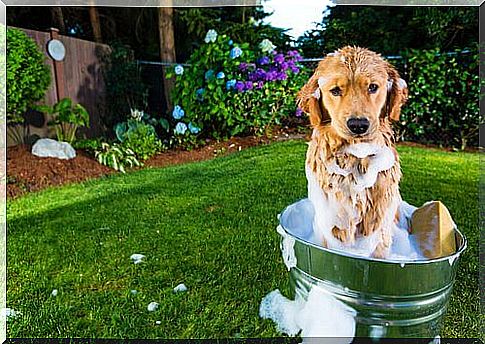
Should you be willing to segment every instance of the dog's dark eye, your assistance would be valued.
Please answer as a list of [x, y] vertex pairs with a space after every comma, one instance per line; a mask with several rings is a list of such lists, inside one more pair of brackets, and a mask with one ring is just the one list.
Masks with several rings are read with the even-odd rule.
[[373, 94], [377, 92], [378, 88], [378, 85], [373, 83], [371, 83], [368, 88], [369, 93]]
[[330, 90], [330, 91], [332, 95], [338, 97], [336, 96], [340, 96], [342, 95], [342, 91], [339, 87], [335, 87]]

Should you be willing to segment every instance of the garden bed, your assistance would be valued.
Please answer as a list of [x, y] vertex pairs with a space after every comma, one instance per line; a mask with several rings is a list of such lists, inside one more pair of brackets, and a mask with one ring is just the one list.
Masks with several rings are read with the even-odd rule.
[[[7, 197], [14, 198], [26, 193], [38, 191], [50, 186], [55, 186], [82, 181], [107, 175], [117, 172], [100, 164], [92, 157], [78, 149], [76, 158], [69, 160], [62, 160], [54, 158], [42, 158], [32, 155], [29, 146], [22, 145], [9, 148], [7, 154]], [[190, 151], [178, 149], [167, 151], [156, 155], [144, 163], [145, 167], [160, 167], [204, 160], [231, 153], [250, 147], [290, 138], [303, 138], [304, 134], [299, 134], [293, 130], [289, 131], [278, 130], [276, 134], [270, 138], [250, 136], [246, 137], [236, 137], [224, 142], [210, 141], [204, 146]]]

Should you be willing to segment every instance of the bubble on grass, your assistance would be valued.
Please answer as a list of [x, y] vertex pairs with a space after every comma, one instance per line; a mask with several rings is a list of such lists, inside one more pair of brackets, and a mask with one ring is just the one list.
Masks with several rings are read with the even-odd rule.
[[139, 254], [132, 254], [130, 257], [130, 258], [133, 262], [134, 264], [138, 264], [142, 262], [145, 257], [145, 255]]
[[151, 302], [147, 307], [147, 309], [149, 312], [153, 312], [154, 311], [158, 308], [159, 304], [160, 303], [155, 302]]
[[1, 308], [0, 311], [0, 320], [4, 321], [7, 320], [7, 321], [16, 317], [22, 314], [20, 311], [15, 311], [14, 309], [10, 308]]
[[52, 294], [50, 295], [54, 297], [58, 295], [58, 290], [57, 289], [53, 289], [51, 293]]
[[172, 290], [176, 293], [180, 292], [184, 292], [187, 291], [188, 288], [185, 286], [186, 285], [182, 283], [178, 285]]

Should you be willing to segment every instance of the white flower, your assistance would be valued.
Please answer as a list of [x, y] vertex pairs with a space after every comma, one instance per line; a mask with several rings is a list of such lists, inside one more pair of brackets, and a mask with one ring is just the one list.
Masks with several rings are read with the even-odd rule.
[[216, 41], [218, 33], [214, 30], [212, 29], [208, 31], [204, 40], [206, 42], [204, 43], [214, 42]]
[[160, 325], [161, 323], [161, 321], [156, 321], [156, 325]]
[[134, 264], [138, 264], [142, 262], [145, 257], [144, 255], [140, 254], [134, 254], [130, 256], [130, 258], [133, 262]]
[[53, 291], [52, 289], [51, 295], [54, 297], [58, 295], [58, 291], [59, 290], [55, 289]]
[[174, 69], [176, 75], [182, 75], [184, 71], [184, 70], [183, 66], [179, 64], [180, 65], [176, 65]]
[[259, 47], [262, 51], [264, 53], [269, 53], [273, 51], [276, 47], [269, 39], [264, 39], [259, 45]]
[[130, 290], [131, 294], [134, 295], [138, 294], [138, 291], [136, 290]]
[[172, 290], [176, 293], [181, 292], [183, 292], [187, 291], [187, 286], [186, 288], [185, 284], [182, 283], [178, 285]]
[[144, 112], [136, 109], [130, 109], [131, 113], [131, 117], [137, 121], [141, 121], [144, 115]]
[[151, 312], [155, 311], [158, 307], [160, 305], [156, 302], [152, 302], [147, 306], [147, 310], [150, 312]]

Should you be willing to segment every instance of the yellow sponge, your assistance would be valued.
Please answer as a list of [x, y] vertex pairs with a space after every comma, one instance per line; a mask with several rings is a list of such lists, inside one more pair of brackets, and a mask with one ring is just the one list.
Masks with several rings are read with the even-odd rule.
[[454, 230], [455, 225], [447, 208], [439, 201], [433, 201], [425, 204], [414, 212], [411, 219], [411, 233], [414, 235], [423, 255], [428, 258], [436, 258], [450, 255], [456, 252], [456, 247]]

